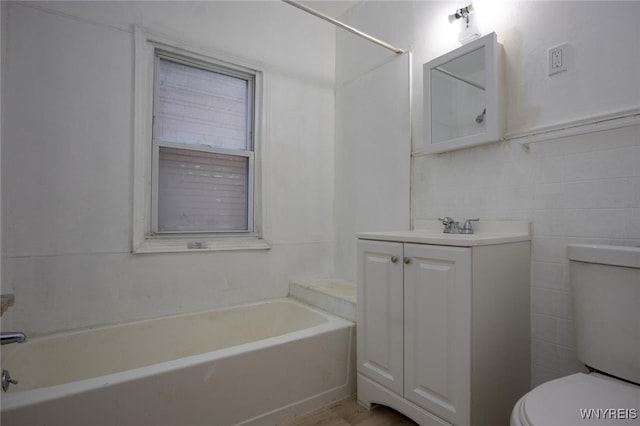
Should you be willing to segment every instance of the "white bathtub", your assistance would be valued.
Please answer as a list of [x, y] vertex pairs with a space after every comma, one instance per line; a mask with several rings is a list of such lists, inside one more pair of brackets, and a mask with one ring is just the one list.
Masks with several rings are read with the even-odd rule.
[[63, 426], [135, 425], [210, 426], [240, 424], [276, 424], [355, 392], [354, 351], [355, 328], [353, 323], [304, 305], [288, 298], [260, 303], [60, 334], [41, 338], [30, 339], [25, 343], [2, 346], [2, 367], [20, 382], [1, 396], [1, 426], [33, 425]]

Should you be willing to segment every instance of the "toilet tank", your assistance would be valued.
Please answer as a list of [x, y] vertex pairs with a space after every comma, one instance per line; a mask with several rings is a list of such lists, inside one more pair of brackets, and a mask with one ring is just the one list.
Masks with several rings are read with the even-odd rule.
[[567, 253], [569, 260], [577, 356], [584, 364], [595, 369], [640, 384], [640, 247], [574, 244], [568, 246]]

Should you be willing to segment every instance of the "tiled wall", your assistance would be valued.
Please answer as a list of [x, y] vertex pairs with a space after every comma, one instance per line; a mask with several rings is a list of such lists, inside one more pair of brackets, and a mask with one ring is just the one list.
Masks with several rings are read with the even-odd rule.
[[532, 385], [581, 370], [574, 348], [572, 313], [566, 245], [570, 243], [618, 243], [628, 245], [640, 245], [640, 126], [630, 127], [534, 143], [527, 149], [514, 141], [434, 156], [417, 156], [414, 161], [414, 218], [430, 219], [447, 214], [457, 218], [478, 217], [486, 219], [526, 219], [532, 222], [532, 274], [531, 278], [532, 338]]
[[531, 218], [533, 225], [532, 264], [532, 368], [534, 385], [560, 375], [566, 375], [580, 368], [575, 359], [569, 273], [565, 250], [568, 243], [606, 243], [632, 245], [640, 245], [640, 126], [636, 126], [540, 143], [532, 147], [532, 157], [534, 181], [532, 199]]

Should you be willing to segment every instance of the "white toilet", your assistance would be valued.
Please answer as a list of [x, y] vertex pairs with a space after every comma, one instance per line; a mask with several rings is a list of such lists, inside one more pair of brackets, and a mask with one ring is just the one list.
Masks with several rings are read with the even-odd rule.
[[511, 414], [511, 426], [596, 425], [640, 425], [640, 248], [635, 246], [568, 245], [567, 253], [569, 257], [577, 356], [592, 372], [588, 374], [579, 373], [544, 383], [523, 396], [516, 404]]

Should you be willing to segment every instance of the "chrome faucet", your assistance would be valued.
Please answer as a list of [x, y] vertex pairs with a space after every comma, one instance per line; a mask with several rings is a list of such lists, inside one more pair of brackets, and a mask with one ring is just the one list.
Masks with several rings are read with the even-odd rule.
[[27, 339], [25, 334], [21, 332], [0, 332], [0, 344], [3, 345], [13, 343], [24, 343]]
[[453, 218], [446, 216], [448, 217], [442, 218], [437, 218], [443, 223], [444, 227], [443, 233], [447, 233], [456, 234], [460, 233], [459, 222], [455, 221]]
[[443, 223], [444, 227], [443, 233], [458, 234], [473, 234], [474, 232], [471, 222], [481, 220], [477, 218], [473, 219], [467, 219], [464, 223], [462, 227], [460, 227], [459, 223], [452, 218], [448, 216], [444, 218], [437, 218]]

